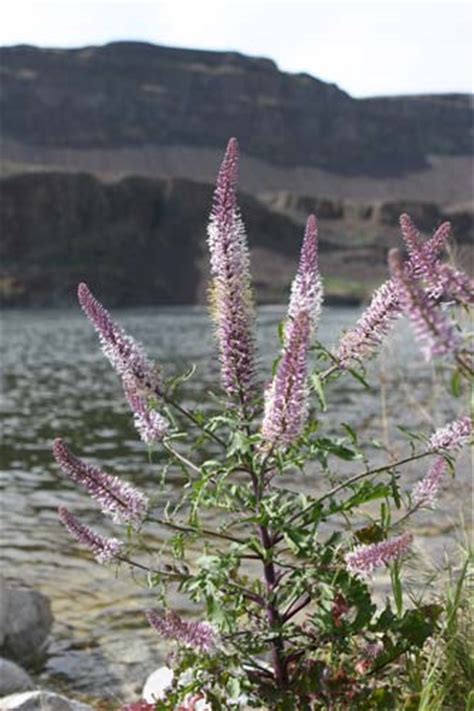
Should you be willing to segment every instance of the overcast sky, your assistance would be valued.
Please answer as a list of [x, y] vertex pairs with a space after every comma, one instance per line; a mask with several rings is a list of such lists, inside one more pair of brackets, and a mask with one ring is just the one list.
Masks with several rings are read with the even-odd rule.
[[470, 0], [413, 0], [373, 0], [369, 2], [329, 0], [96, 0], [11, 0], [4, 3], [0, 26], [0, 44], [7, 45], [24, 43], [53, 47], [75, 47], [119, 40], [141, 40], [171, 46], [221, 50], [235, 50], [248, 54], [273, 58], [282, 70], [293, 72], [303, 71], [338, 85], [354, 96], [472, 91], [473, 6]]

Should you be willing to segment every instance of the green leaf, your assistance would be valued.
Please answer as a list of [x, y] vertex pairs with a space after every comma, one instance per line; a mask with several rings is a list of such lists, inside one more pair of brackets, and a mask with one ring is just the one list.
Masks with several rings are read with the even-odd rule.
[[347, 370], [356, 380], [362, 384], [365, 389], [370, 391], [371, 389], [370, 385], [369, 385], [365, 379], [361, 374], [354, 370], [349, 368]]
[[398, 561], [394, 561], [390, 567], [390, 573], [391, 577], [392, 587], [397, 614], [401, 616], [403, 609], [403, 597], [402, 586], [400, 576], [400, 565]]
[[451, 391], [454, 397], [460, 397], [462, 393], [462, 377], [459, 369], [454, 371], [451, 380]]
[[342, 428], [346, 431], [351, 441], [354, 446], [357, 446], [358, 442], [358, 438], [357, 434], [353, 428], [345, 422], [341, 423]]
[[327, 405], [326, 401], [323, 387], [321, 379], [317, 373], [313, 373], [310, 377], [310, 382], [318, 398], [322, 409], [324, 413], [327, 409]]

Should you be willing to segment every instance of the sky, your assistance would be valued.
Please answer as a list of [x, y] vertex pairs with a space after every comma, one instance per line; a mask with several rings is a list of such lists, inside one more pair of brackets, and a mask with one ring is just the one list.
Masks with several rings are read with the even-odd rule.
[[283, 71], [305, 72], [338, 86], [356, 97], [424, 93], [469, 92], [473, 90], [473, 3], [469, 0], [370, 0], [161, 0], [11, 0], [4, 3], [0, 24], [0, 45], [31, 44], [49, 47], [76, 47], [101, 44], [119, 40], [137, 40], [178, 47], [218, 50], [235, 50], [249, 55], [271, 57]]

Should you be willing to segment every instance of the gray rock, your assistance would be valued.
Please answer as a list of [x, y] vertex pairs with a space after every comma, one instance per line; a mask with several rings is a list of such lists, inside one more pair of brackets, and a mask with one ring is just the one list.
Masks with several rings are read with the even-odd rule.
[[37, 690], [21, 693], [13, 694], [0, 699], [0, 711], [94, 711], [91, 706], [71, 700], [63, 696], [46, 691]]
[[41, 593], [15, 583], [11, 583], [0, 576], [0, 654], [6, 657], [14, 659], [26, 664], [30, 664], [39, 660], [45, 650], [47, 640], [53, 621], [49, 599]]
[[4, 696], [18, 692], [29, 690], [34, 688], [34, 683], [28, 674], [19, 666], [13, 662], [6, 659], [0, 658], [0, 696]]

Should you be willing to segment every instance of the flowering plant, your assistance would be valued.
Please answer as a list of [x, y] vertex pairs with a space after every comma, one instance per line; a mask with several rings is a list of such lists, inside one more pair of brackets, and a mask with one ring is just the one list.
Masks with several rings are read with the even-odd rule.
[[[126, 536], [107, 538], [86, 526], [62, 506], [59, 521], [101, 562], [137, 569], [156, 592], [159, 606], [145, 614], [159, 636], [173, 645], [170, 662], [173, 672], [168, 690], [156, 702], [144, 701], [130, 707], [165, 709], [211, 708], [332, 709], [389, 709], [396, 704], [399, 687], [393, 675], [401, 658], [419, 653], [436, 628], [440, 611], [435, 605], [405, 607], [401, 573], [403, 560], [410, 555], [413, 537], [407, 527], [410, 517], [422, 507], [431, 507], [458, 449], [472, 436], [471, 418], [466, 415], [421, 440], [422, 446], [409, 443], [405, 457], [372, 467], [356, 432], [346, 424], [343, 437], [330, 437], [323, 431], [327, 396], [335, 379], [352, 376], [364, 384], [364, 362], [371, 357], [402, 313], [409, 317], [425, 358], [450, 358], [456, 384], [472, 376], [472, 359], [454, 316], [455, 308], [467, 308], [474, 300], [474, 287], [467, 275], [440, 261], [440, 254], [449, 235], [449, 224], [441, 225], [430, 240], [424, 241], [407, 215], [400, 220], [408, 257], [393, 249], [389, 256], [390, 278], [376, 291], [367, 310], [331, 351], [314, 340], [324, 294], [318, 259], [318, 230], [315, 216], [308, 217], [297, 272], [292, 285], [287, 317], [280, 329], [281, 350], [266, 388], [259, 381], [254, 308], [246, 234], [237, 204], [238, 146], [231, 138], [219, 173], [208, 233], [211, 269], [210, 303], [219, 353], [222, 393], [208, 412], [188, 408], [179, 397], [180, 387], [190, 374], [167, 381], [160, 368], [150, 361], [142, 347], [118, 326], [84, 283], [79, 286], [79, 302], [97, 332], [104, 353], [119, 376], [139, 434], [151, 450], [161, 446], [188, 478], [179, 503], [159, 508], [132, 485], [77, 458], [59, 438], [52, 450], [62, 472], [96, 499], [104, 513], [127, 528]], [[282, 472], [299, 472], [311, 464], [328, 485], [324, 494], [314, 497], [281, 486]], [[369, 580], [374, 570], [389, 568], [393, 593], [382, 608], [375, 604]], [[182, 620], [168, 605], [177, 589], [202, 609], [202, 620]], [[141, 543], [146, 526], [158, 526], [170, 533], [158, 557]], [[411, 492], [405, 492], [399, 476], [403, 466], [418, 459], [426, 472]], [[354, 462], [356, 471], [345, 477], [337, 473], [337, 461]], [[363, 527], [361, 521], [368, 502], [381, 504]]]

